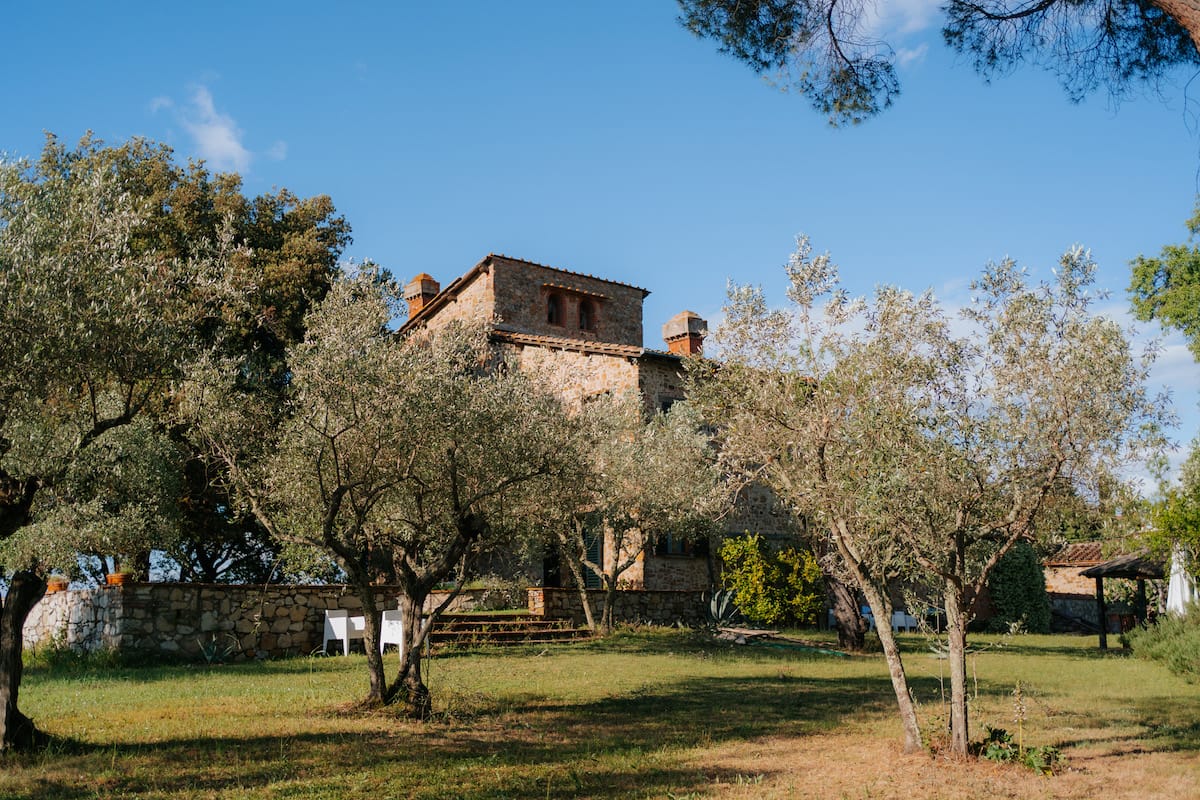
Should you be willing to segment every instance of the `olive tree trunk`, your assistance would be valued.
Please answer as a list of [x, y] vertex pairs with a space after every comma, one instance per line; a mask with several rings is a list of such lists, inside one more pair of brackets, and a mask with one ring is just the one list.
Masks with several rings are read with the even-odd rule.
[[838, 636], [838, 644], [840, 648], [858, 652], [864, 650], [867, 625], [851, 587], [841, 581], [826, 571], [824, 577], [827, 595], [830, 603]]
[[566, 562], [573, 578], [584, 614], [587, 628], [593, 632], [597, 631], [597, 626], [590, 596], [586, 583], [584, 568], [588, 563], [588, 556], [584, 525], [581, 520], [575, 518], [573, 526], [574, 539], [568, 543], [568, 535], [564, 530], [560, 535], [560, 552], [562, 560]]
[[951, 739], [950, 748], [955, 754], [963, 756], [968, 755], [969, 731], [965, 653], [966, 647], [966, 617], [961, 589], [953, 581], [947, 580], [945, 584], [944, 599], [947, 621], [948, 653], [951, 688], [950, 726]]
[[44, 741], [45, 736], [37, 730], [32, 720], [25, 716], [18, 708], [19, 691], [22, 674], [23, 630], [26, 619], [33, 606], [45, 595], [46, 581], [30, 571], [18, 571], [12, 577], [7, 595], [0, 610], [0, 703], [3, 707], [3, 716], [0, 722], [0, 751], [20, 751], [33, 749]]
[[922, 748], [922, 741], [914, 703], [908, 688], [900, 651], [893, 634], [890, 623], [892, 611], [892, 604], [886, 593], [875, 588], [873, 584], [865, 581], [862, 587], [876, 621], [876, 631], [881, 642], [900, 716], [904, 735], [903, 749], [906, 754], [918, 751]]
[[432, 710], [431, 694], [423, 681], [421, 651], [427, 639], [435, 616], [423, 619], [423, 611], [427, 594], [406, 586], [398, 602], [403, 622], [404, 653], [397, 677], [387, 689], [384, 696], [387, 703], [404, 702], [406, 716], [413, 719], [424, 720], [430, 717]]

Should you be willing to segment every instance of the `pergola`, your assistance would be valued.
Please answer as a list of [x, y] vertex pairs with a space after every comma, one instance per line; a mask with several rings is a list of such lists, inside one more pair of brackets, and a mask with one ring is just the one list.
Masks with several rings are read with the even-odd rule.
[[1139, 621], [1144, 621], [1146, 614], [1146, 595], [1145, 580], [1150, 579], [1162, 579], [1165, 575], [1163, 563], [1151, 560], [1135, 555], [1123, 555], [1080, 572], [1082, 576], [1095, 579], [1099, 629], [1099, 644], [1101, 649], [1107, 649], [1107, 611], [1104, 597], [1103, 584], [1104, 578], [1119, 578], [1136, 580], [1138, 587], [1138, 605], [1136, 609]]

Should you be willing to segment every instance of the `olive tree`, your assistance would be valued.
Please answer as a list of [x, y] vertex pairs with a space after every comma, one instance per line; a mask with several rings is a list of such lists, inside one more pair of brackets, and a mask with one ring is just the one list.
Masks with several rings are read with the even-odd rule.
[[1047, 499], [1067, 480], [1083, 493], [1115, 480], [1119, 469], [1160, 446], [1165, 401], [1147, 395], [1144, 382], [1151, 354], [1135, 355], [1121, 326], [1093, 313], [1095, 264], [1078, 248], [1062, 256], [1054, 283], [1034, 283], [1010, 260], [987, 267], [973, 285], [974, 301], [962, 314], [963, 336], [935, 298], [882, 286], [871, 300], [848, 298], [828, 255], [814, 256], [803, 238], [788, 265], [790, 310], [770, 310], [760, 288], [734, 287], [717, 337], [725, 365], [698, 376], [701, 394], [721, 401], [724, 450], [745, 469], [754, 469], [787, 501], [822, 527], [875, 614], [901, 715], [906, 751], [920, 746], [920, 733], [899, 650], [887, 624], [892, 610], [888, 588], [896, 579], [933, 587], [946, 612], [951, 691], [952, 750], [967, 753], [965, 648], [970, 609], [998, 561], [1020, 541], [1031, 539]]
[[[200, 344], [197, 332], [210, 311], [228, 300], [222, 287], [229, 240], [194, 242], [189, 256], [181, 259], [138, 244], [151, 213], [129, 186], [129, 176], [116, 167], [117, 154], [86, 140], [74, 151], [49, 146], [38, 163], [0, 163], [0, 555], [9, 587], [0, 608], [0, 749], [28, 748], [39, 739], [35, 726], [18, 708], [23, 627], [29, 611], [44, 594], [48, 570], [71, 568], [76, 553], [102, 534], [114, 483], [88, 485], [86, 460], [103, 445], [114, 458], [117, 432], [164, 404], [168, 386]], [[75, 517], [79, 525], [60, 525], [67, 504], [84, 500]], [[125, 447], [145, 463], [161, 442], [145, 450], [127, 438]], [[113, 472], [113, 464], [93, 463], [93, 475]], [[124, 504], [125, 519], [148, 512]]]
[[[399, 339], [387, 326], [400, 310], [396, 287], [380, 273], [367, 269], [336, 281], [328, 296], [308, 315], [306, 340], [289, 349], [290, 378], [281, 420], [254, 394], [239, 390], [236, 365], [213, 363], [196, 375], [190, 416], [213, 456], [222, 460], [236, 495], [279, 542], [311, 548], [336, 561], [363, 606], [370, 685], [366, 705], [405, 702], [408, 715], [426, 718], [432, 702], [421, 672], [421, 650], [438, 611], [424, 615], [431, 590], [449, 578], [467, 576], [474, 560], [527, 526], [521, 520], [540, 511], [539, 489], [572, 459], [572, 429], [554, 398], [527, 375], [500, 362], [482, 327], [454, 326], [437, 333], [416, 330]], [[381, 607], [376, 584], [390, 578], [400, 584], [406, 646], [398, 675], [389, 683], [378, 647]]]
[[[598, 627], [606, 632], [612, 630], [617, 596], [623, 575], [668, 535], [688, 541], [706, 540], [730, 506], [713, 448], [694, 411], [684, 402], [674, 403], [668, 411], [647, 416], [640, 396], [605, 396], [585, 404], [577, 419], [587, 436], [582, 451], [582, 480], [564, 487], [570, 510], [555, 525], [560, 547], [579, 591], [589, 629], [598, 628], [586, 586], [585, 568], [597, 577], [605, 591], [605, 604]], [[604, 541], [599, 561], [590, 555], [593, 536]]]

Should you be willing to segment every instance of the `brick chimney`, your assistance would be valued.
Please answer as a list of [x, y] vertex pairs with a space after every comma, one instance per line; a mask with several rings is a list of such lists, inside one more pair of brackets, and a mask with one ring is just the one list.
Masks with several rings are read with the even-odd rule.
[[404, 288], [404, 298], [408, 305], [408, 311], [409, 319], [413, 317], [433, 299], [440, 292], [440, 284], [427, 273], [420, 273], [411, 280]]
[[697, 356], [702, 354], [704, 337], [707, 333], [707, 322], [692, 311], [683, 311], [670, 319], [662, 328], [662, 334], [670, 353], [682, 356]]

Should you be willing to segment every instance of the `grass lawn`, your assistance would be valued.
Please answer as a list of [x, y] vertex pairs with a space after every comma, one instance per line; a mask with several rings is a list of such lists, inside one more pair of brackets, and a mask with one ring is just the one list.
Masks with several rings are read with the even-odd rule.
[[[1015, 731], [1012, 690], [1021, 680], [1026, 700], [1025, 744], [1057, 744], [1068, 761], [1063, 773], [1046, 779], [1020, 767], [983, 762], [959, 763], [937, 755], [903, 756], [882, 657], [840, 659], [792, 650], [713, 644], [684, 631], [641, 630], [593, 642], [533, 649], [446, 654], [429, 661], [428, 679], [438, 717], [428, 724], [409, 723], [386, 712], [364, 715], [344, 712], [343, 705], [365, 693], [366, 673], [362, 655], [216, 666], [95, 670], [29, 668], [22, 689], [22, 706], [56, 741], [49, 753], [2, 759], [0, 798], [534, 798], [827, 797], [831, 798], [1018, 797], [1121, 798], [1200, 797], [1200, 688], [1173, 677], [1164, 668], [1115, 653], [1101, 657], [1093, 639], [1059, 637], [973, 638], [994, 647], [971, 657], [968, 667], [974, 678], [973, 738], [981, 737], [983, 722]], [[946, 720], [940, 689], [945, 664], [928, 654], [921, 636], [902, 636], [927, 738], [939, 740]]]

